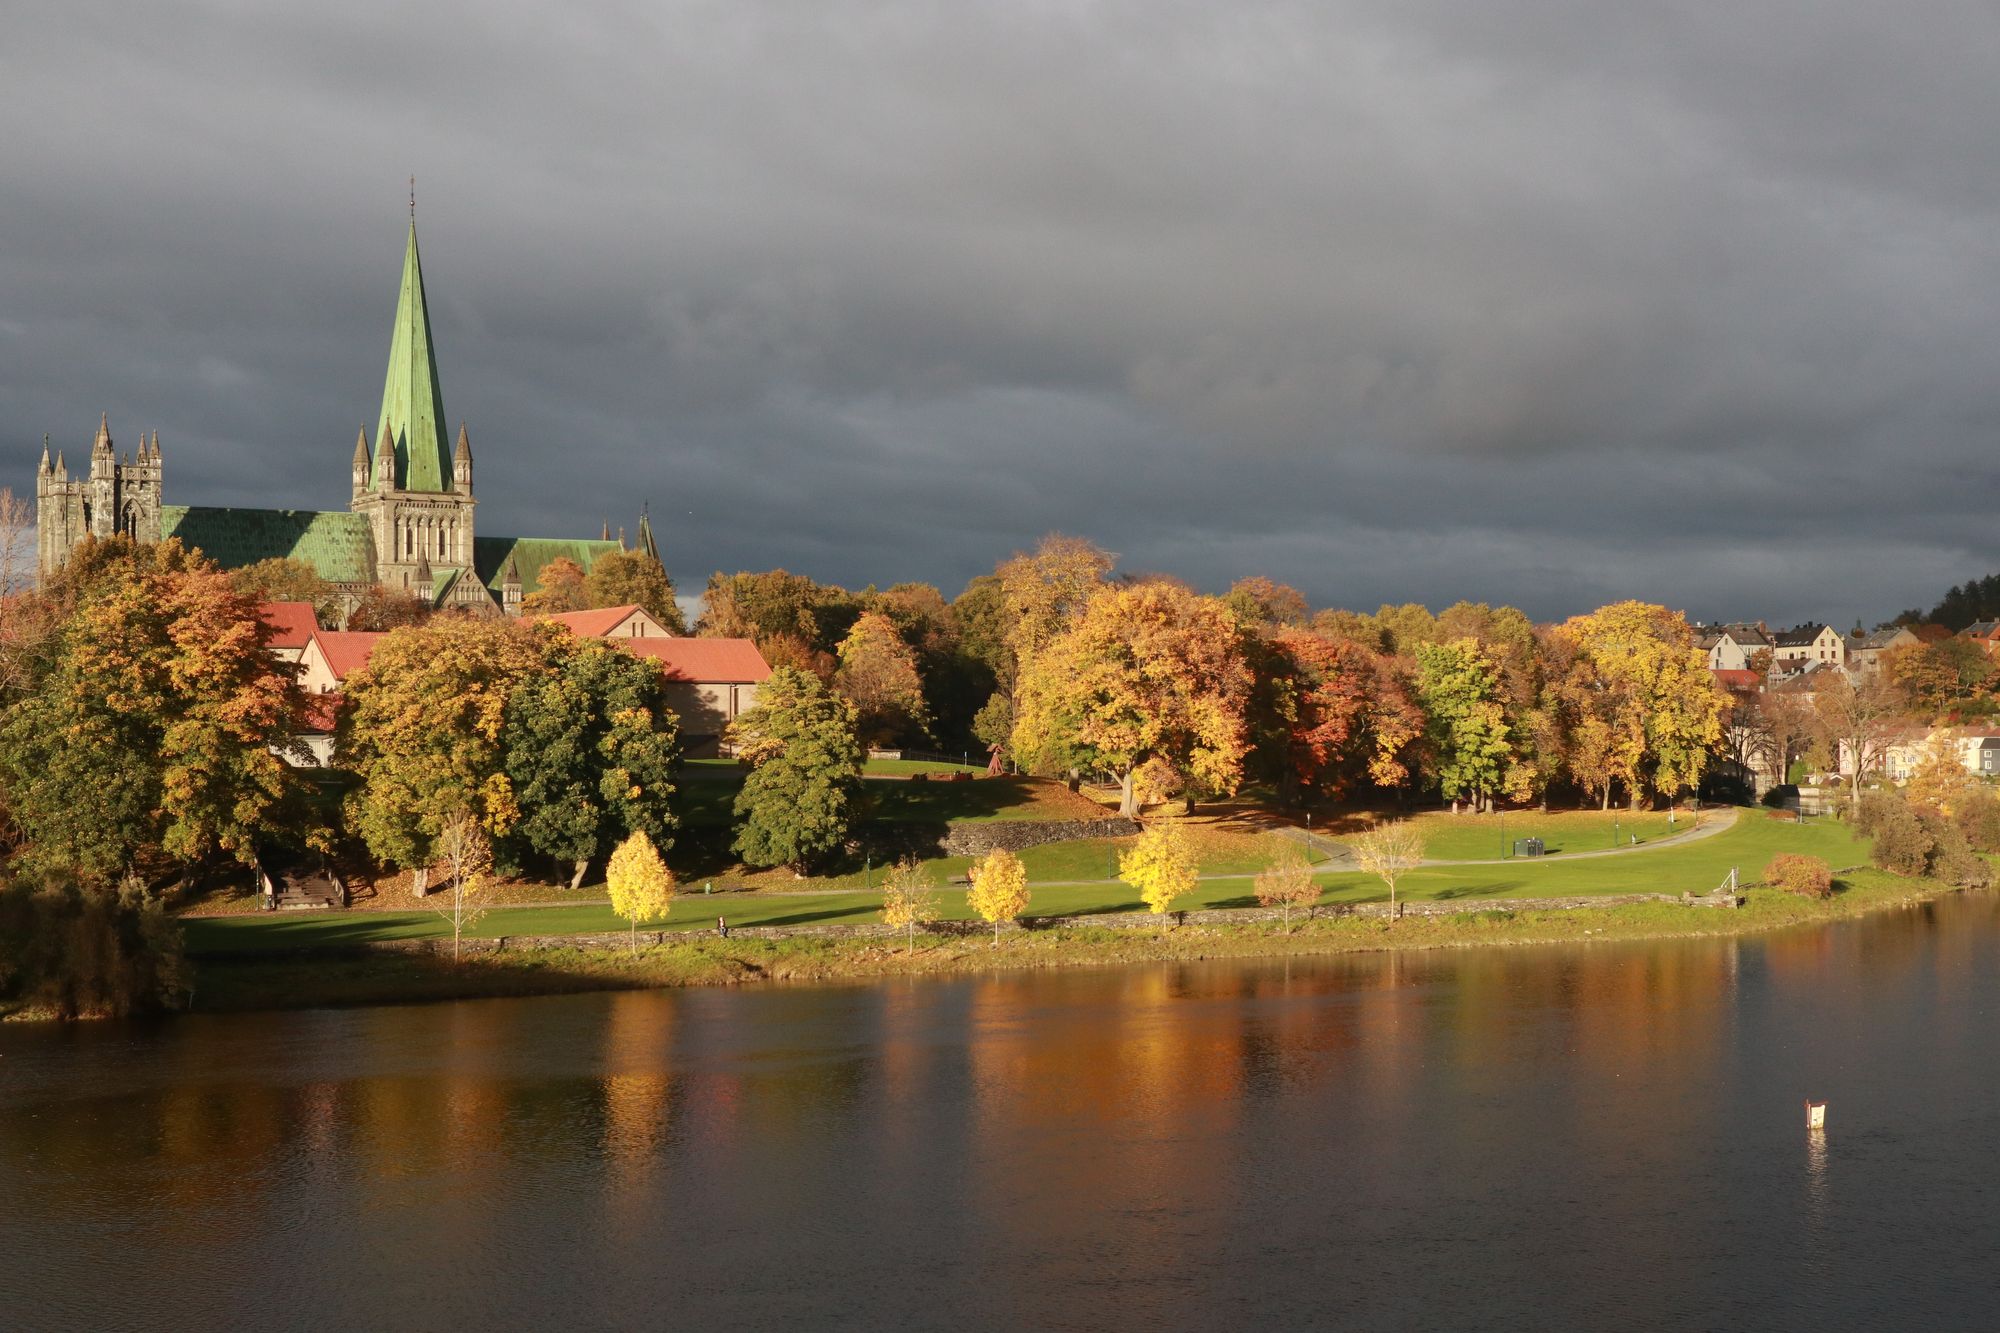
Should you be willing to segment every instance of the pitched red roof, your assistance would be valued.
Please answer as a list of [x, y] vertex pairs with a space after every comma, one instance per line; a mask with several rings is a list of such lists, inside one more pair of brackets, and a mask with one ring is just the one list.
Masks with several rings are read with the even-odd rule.
[[315, 636], [336, 680], [343, 680], [354, 671], [366, 666], [375, 646], [386, 635], [378, 632], [350, 632], [318, 631]]
[[565, 626], [581, 637], [601, 637], [632, 613], [643, 609], [636, 604], [562, 613], [553, 613], [540, 618]]
[[668, 680], [698, 683], [757, 683], [769, 678], [771, 671], [753, 641], [746, 639], [676, 637], [672, 638], [621, 638], [609, 641], [628, 651], [660, 662]]
[[1712, 669], [1711, 674], [1722, 687], [1735, 691], [1754, 691], [1759, 688], [1762, 678], [1757, 671], [1746, 669]]
[[314, 608], [310, 603], [286, 601], [268, 601], [257, 604], [257, 613], [260, 620], [272, 630], [266, 646], [284, 649], [303, 649], [318, 627]]

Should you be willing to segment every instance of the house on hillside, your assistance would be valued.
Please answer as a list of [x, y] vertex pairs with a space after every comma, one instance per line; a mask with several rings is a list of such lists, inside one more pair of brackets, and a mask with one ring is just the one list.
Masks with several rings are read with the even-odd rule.
[[579, 637], [612, 638], [666, 638], [674, 636], [644, 609], [635, 604], [615, 607], [547, 615], [539, 618], [567, 627]]
[[265, 647], [281, 661], [296, 663], [300, 660], [312, 636], [318, 629], [315, 608], [308, 602], [262, 602], [257, 607], [257, 616], [269, 632]]
[[[1979, 777], [2000, 777], [2000, 730], [1990, 726], [1926, 728], [1914, 727], [1884, 748], [1879, 768], [1892, 782], [1905, 782], [1921, 767], [1937, 745], [1950, 746], [1967, 772]], [[1842, 746], [1842, 773], [1851, 775], [1852, 769], [1847, 748]]]
[[1739, 622], [1724, 625], [1699, 627], [1697, 631], [1697, 644], [1706, 656], [1710, 671], [1743, 671], [1752, 669], [1752, 659], [1755, 654], [1769, 651], [1772, 646], [1769, 636], [1757, 625]]
[[1845, 666], [1846, 639], [1829, 625], [1815, 623], [1777, 632], [1772, 638], [1773, 669], [1797, 670], [1799, 665], [1812, 664]]
[[1879, 670], [1882, 655], [1890, 649], [1920, 643], [1919, 639], [1908, 627], [1897, 625], [1860, 635], [1850, 635], [1847, 640], [1847, 667], [1857, 675], [1870, 674]]
[[557, 614], [543, 617], [583, 637], [603, 638], [635, 654], [659, 663], [667, 682], [667, 704], [678, 715], [683, 751], [693, 758], [719, 754], [721, 738], [728, 724], [755, 705], [759, 687], [772, 673], [753, 640], [673, 636], [641, 607], [630, 605], [598, 610]]
[[2000, 620], [1982, 620], [1976, 622], [1959, 632], [1959, 637], [1968, 639], [1979, 644], [1986, 653], [1990, 655], [2000, 650]]

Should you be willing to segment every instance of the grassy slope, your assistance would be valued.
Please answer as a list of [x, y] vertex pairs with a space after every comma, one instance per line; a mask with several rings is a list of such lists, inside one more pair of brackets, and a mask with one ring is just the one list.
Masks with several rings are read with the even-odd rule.
[[[1642, 892], [1705, 893], [1719, 885], [1734, 865], [1747, 883], [1755, 880], [1770, 857], [1780, 851], [1808, 851], [1841, 868], [1863, 860], [1864, 847], [1845, 826], [1824, 822], [1800, 826], [1771, 820], [1746, 810], [1732, 830], [1693, 843], [1611, 857], [1516, 862], [1501, 866], [1442, 867], [1412, 873], [1402, 884], [1405, 899], [1541, 897]], [[432, 911], [325, 914], [269, 914], [188, 920], [188, 947], [197, 954], [340, 945], [364, 940], [448, 936], [448, 925]], [[858, 890], [804, 894], [682, 893], [664, 924], [668, 929], [709, 928], [720, 914], [736, 925], [791, 925], [878, 920], [880, 895]], [[605, 904], [494, 910], [475, 927], [475, 933], [490, 936], [603, 932], [625, 928]], [[1037, 887], [1030, 911], [1042, 915], [1084, 915], [1140, 909], [1135, 893], [1121, 883]], [[1080, 842], [1033, 849], [1025, 857], [1037, 878], [1102, 876], [1106, 843]], [[1379, 881], [1352, 872], [1322, 875], [1328, 902], [1381, 902], [1388, 896]], [[1248, 877], [1205, 881], [1181, 905], [1189, 908], [1251, 905]], [[970, 918], [962, 889], [939, 890], [945, 917]], [[963, 867], [962, 858], [934, 864]]]
[[1509, 855], [1515, 839], [1543, 837], [1548, 854], [1601, 850], [1628, 844], [1635, 834], [1642, 844], [1688, 828], [1688, 814], [1683, 810], [1677, 825], [1670, 825], [1666, 812], [1625, 812], [1575, 811], [1546, 813], [1523, 811], [1498, 816], [1429, 812], [1414, 816], [1425, 840], [1426, 856], [1435, 859], [1488, 859]]

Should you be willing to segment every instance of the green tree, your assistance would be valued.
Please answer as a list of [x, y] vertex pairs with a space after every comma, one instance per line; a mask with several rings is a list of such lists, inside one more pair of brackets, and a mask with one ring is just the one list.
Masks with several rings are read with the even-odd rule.
[[173, 866], [191, 870], [219, 853], [249, 865], [261, 839], [287, 841], [313, 833], [297, 778], [277, 754], [294, 745], [302, 702], [288, 675], [264, 647], [269, 632], [226, 574], [172, 540], [143, 548], [121, 538], [80, 547], [67, 574], [52, 585], [53, 630], [23, 665], [33, 679], [0, 721], [0, 782], [7, 808], [25, 839], [16, 860], [23, 871], [107, 890], [135, 866], [151, 872]]
[[630, 924], [631, 953], [637, 954], [636, 933], [639, 922], [664, 918], [670, 909], [675, 889], [674, 877], [645, 831], [634, 831], [613, 851], [607, 873], [607, 888], [614, 913]]
[[659, 560], [641, 551], [606, 552], [595, 560], [583, 583], [583, 596], [588, 608], [603, 608], [637, 604], [672, 634], [679, 635], [687, 632], [684, 618], [676, 598], [674, 584]]
[[1426, 718], [1426, 736], [1438, 781], [1447, 800], [1471, 799], [1476, 808], [1487, 808], [1504, 779], [1512, 752], [1498, 670], [1473, 638], [1467, 637], [1444, 643], [1424, 643], [1417, 648], [1417, 695]]
[[731, 725], [729, 736], [741, 755], [754, 765], [735, 801], [734, 812], [741, 821], [734, 847], [748, 864], [762, 866], [790, 865], [799, 874], [843, 845], [860, 791], [861, 751], [855, 737], [854, 705], [832, 693], [811, 674], [781, 666], [760, 686], [756, 705]]
[[1120, 879], [1138, 892], [1152, 914], [1162, 915], [1173, 909], [1174, 902], [1198, 889], [1199, 875], [1198, 859], [1181, 823], [1173, 818], [1151, 822], [1135, 841], [1132, 847], [1119, 855]]
[[1013, 748], [1019, 761], [1044, 773], [1099, 769], [1113, 773], [1121, 785], [1121, 814], [1137, 814], [1135, 775], [1151, 758], [1161, 758], [1183, 777], [1189, 789], [1227, 794], [1238, 786], [1246, 744], [1245, 712], [1251, 683], [1234, 617], [1220, 603], [1169, 583], [1103, 589], [1075, 622], [1027, 659], [1018, 680]]
[[345, 803], [348, 827], [360, 836], [376, 859], [416, 871], [416, 889], [421, 894], [434, 854], [432, 844], [447, 818], [460, 809], [471, 809], [492, 836], [506, 837], [520, 813], [506, 770], [505, 724], [508, 699], [524, 681], [549, 671], [549, 643], [570, 634], [559, 627], [516, 621], [442, 617], [389, 633], [376, 647], [366, 668], [348, 677], [336, 740], [336, 762], [359, 779]]
[[544, 670], [526, 674], [506, 697], [501, 742], [504, 771], [519, 815], [510, 835], [534, 853], [572, 864], [571, 889], [581, 884], [590, 864], [634, 833], [643, 833], [661, 850], [672, 847], [676, 819], [671, 803], [680, 762], [677, 719], [666, 703], [665, 682], [656, 664], [606, 642], [559, 635], [544, 639]]

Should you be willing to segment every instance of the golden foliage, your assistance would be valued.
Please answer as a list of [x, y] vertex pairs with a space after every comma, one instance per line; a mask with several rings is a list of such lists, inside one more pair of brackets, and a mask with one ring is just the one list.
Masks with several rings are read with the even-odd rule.
[[1314, 878], [1312, 869], [1305, 856], [1294, 850], [1287, 850], [1275, 861], [1258, 874], [1253, 882], [1253, 891], [1260, 904], [1266, 907], [1280, 906], [1285, 926], [1289, 929], [1289, 912], [1295, 906], [1306, 906], [1316, 901], [1320, 895], [1320, 889]]
[[1018, 856], [1003, 848], [995, 848], [970, 868], [971, 887], [967, 897], [968, 906], [983, 919], [994, 925], [996, 946], [1001, 922], [1016, 920], [1028, 906], [1030, 898], [1026, 869]]
[[884, 881], [883, 920], [891, 926], [905, 928], [909, 942], [908, 947], [913, 950], [915, 929], [938, 919], [941, 910], [938, 896], [924, 868], [913, 860], [904, 860], [890, 870]]
[[1356, 860], [1362, 870], [1383, 880], [1389, 889], [1391, 918], [1401, 916], [1397, 898], [1397, 883], [1401, 876], [1421, 865], [1424, 854], [1424, 842], [1416, 825], [1408, 820], [1380, 825], [1354, 839], [1352, 845]]
[[669, 912], [676, 885], [672, 874], [645, 831], [637, 830], [625, 839], [613, 852], [607, 868], [607, 890], [614, 913], [629, 922], [632, 935], [632, 951], [636, 954], [636, 929], [641, 920], [658, 920]]
[[1137, 890], [1151, 912], [1159, 916], [1169, 911], [1176, 900], [1195, 891], [1199, 877], [1198, 860], [1182, 824], [1178, 820], [1166, 819], [1150, 823], [1131, 848], [1119, 855], [1120, 879]]

